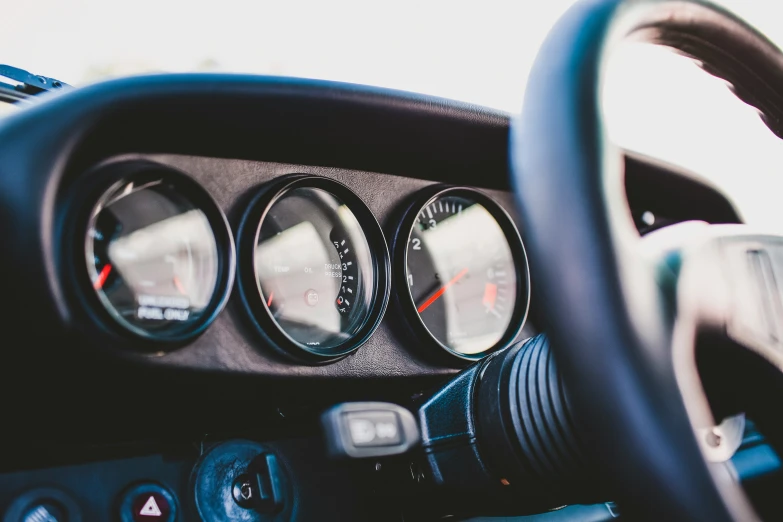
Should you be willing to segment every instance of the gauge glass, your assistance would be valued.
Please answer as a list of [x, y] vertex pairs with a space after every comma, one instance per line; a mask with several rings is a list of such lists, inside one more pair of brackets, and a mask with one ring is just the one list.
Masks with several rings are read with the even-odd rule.
[[263, 302], [276, 324], [285, 335], [299, 345], [314, 353], [329, 354], [351, 339], [367, 322], [372, 306], [375, 270], [368, 241], [355, 215], [341, 199], [326, 190], [313, 187], [300, 187], [288, 190], [276, 198], [262, 218], [255, 246], [254, 263], [256, 282]]
[[129, 330], [142, 336], [162, 339], [187, 332], [197, 325], [216, 292], [219, 270], [219, 260], [216, 239], [207, 216], [172, 184], [162, 179], [140, 182], [124, 182], [110, 190], [96, 207], [91, 216], [85, 248], [88, 273], [94, 290], [105, 308], [116, 321]]
[[461, 356], [474, 357], [494, 348], [506, 335], [510, 328], [522, 327], [514, 324], [517, 300], [528, 297], [518, 295], [519, 279], [509, 239], [496, 218], [485, 206], [472, 198], [448, 193], [429, 201], [419, 212], [409, 235], [406, 251], [406, 275], [411, 297], [419, 318], [434, 339], [449, 350]]

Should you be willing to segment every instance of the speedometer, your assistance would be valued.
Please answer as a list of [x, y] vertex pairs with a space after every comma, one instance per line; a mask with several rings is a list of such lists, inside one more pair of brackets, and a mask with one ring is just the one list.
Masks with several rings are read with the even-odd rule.
[[398, 272], [405, 282], [407, 298], [402, 300], [415, 327], [447, 351], [464, 359], [476, 359], [505, 346], [514, 339], [523, 325], [529, 304], [528, 269], [524, 248], [515, 226], [504, 210], [488, 197], [472, 189], [454, 188], [436, 188], [424, 194], [411, 208], [397, 238]]
[[309, 176], [289, 178], [264, 188], [252, 205], [242, 224], [240, 251], [242, 278], [241, 291], [255, 320], [264, 334], [276, 345], [298, 356], [317, 361], [338, 358], [354, 351], [377, 326], [388, 298], [388, 253], [381, 229], [369, 210], [359, 198], [343, 185], [327, 179]]

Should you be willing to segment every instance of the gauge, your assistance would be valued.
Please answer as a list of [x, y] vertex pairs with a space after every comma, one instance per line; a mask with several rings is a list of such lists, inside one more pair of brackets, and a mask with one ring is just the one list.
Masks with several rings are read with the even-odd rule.
[[327, 360], [343, 356], [358, 348], [377, 326], [388, 299], [389, 271], [388, 251], [379, 225], [365, 204], [344, 185], [324, 178], [293, 176], [265, 188], [253, 203], [243, 223], [241, 234], [242, 292], [253, 315], [263, 332], [279, 346], [310, 359]]
[[418, 198], [403, 221], [396, 245], [398, 272], [407, 287], [403, 304], [418, 331], [428, 334], [438, 346], [461, 358], [476, 359], [505, 346], [513, 340], [524, 324], [529, 302], [528, 267], [523, 245], [515, 226], [504, 210], [488, 197], [474, 190], [459, 188], [434, 188]]
[[110, 317], [127, 331], [145, 338], [163, 341], [183, 340], [201, 331], [225, 302], [233, 268], [233, 243], [224, 217], [213, 201], [195, 182], [176, 172], [144, 164], [142, 168], [106, 190], [90, 215], [84, 249], [90, 286]]

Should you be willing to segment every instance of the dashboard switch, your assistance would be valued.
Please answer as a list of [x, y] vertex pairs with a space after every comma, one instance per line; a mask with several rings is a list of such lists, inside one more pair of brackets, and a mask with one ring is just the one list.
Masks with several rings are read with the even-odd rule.
[[335, 457], [363, 458], [389, 456], [405, 453], [419, 442], [419, 430], [415, 419], [409, 411], [395, 404], [374, 402], [357, 402], [338, 405], [325, 412], [322, 417], [329, 453]]
[[395, 412], [379, 412], [372, 411], [368, 412], [345, 413], [342, 420], [345, 424], [353, 445], [358, 447], [391, 446], [398, 445], [402, 442], [401, 423]]
[[120, 521], [125, 522], [174, 522], [177, 518], [177, 512], [176, 501], [170, 492], [156, 483], [142, 483], [134, 486], [124, 492], [120, 502]]
[[23, 517], [23, 522], [65, 522], [67, 519], [60, 508], [56, 505], [51, 503], [43, 503], [32, 507]]
[[83, 521], [80, 509], [69, 495], [57, 489], [49, 488], [41, 488], [28, 491], [16, 498], [8, 508], [2, 518], [2, 522], [79, 522]]

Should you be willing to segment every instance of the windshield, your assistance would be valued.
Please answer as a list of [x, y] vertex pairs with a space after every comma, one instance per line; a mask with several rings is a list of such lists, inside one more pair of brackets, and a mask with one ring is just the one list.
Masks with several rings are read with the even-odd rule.
[[34, 3], [10, 2], [0, 22], [0, 61], [76, 85], [112, 77], [151, 72], [209, 71], [240, 72], [328, 79], [402, 89], [443, 96], [508, 110], [518, 106], [527, 70], [549, 28], [573, 0], [549, 0], [535, 3], [514, 1], [457, 3], [452, 0], [425, 1], [409, 0], [381, 3], [361, 1], [306, 1], [228, 0], [217, 2], [182, 0], [121, 2], [101, 0], [41, 0]]
[[[278, 0], [225, 0], [221, 2], [182, 0], [121, 2], [102, 0], [11, 2], [0, 21], [0, 61], [79, 86], [108, 78], [146, 73], [195, 71], [252, 73], [327, 79], [401, 89], [452, 98], [517, 113], [521, 107], [527, 75], [545, 35], [574, 0], [460, 2], [453, 0], [402, 0], [384, 3], [345, 0], [286, 2]], [[612, 136], [620, 145], [695, 170], [731, 193], [748, 221], [776, 219], [783, 226], [783, 208], [772, 198], [783, 186], [772, 161], [747, 168], [735, 139], [764, 134], [757, 116], [750, 107], [721, 113], [728, 90], [716, 80], [686, 69], [690, 68], [655, 58], [660, 55], [643, 51], [622, 56], [618, 86], [608, 104]], [[724, 0], [717, 2], [740, 14], [779, 44], [783, 41], [783, 3], [766, 0]], [[655, 73], [656, 64], [677, 77], [676, 104], [667, 95], [666, 75]], [[756, 155], [780, 150], [779, 139], [748, 145]], [[755, 130], [744, 132], [719, 132], [748, 126]], [[684, 118], [689, 125], [671, 125]]]
[[[526, 76], [540, 45], [553, 24], [575, 0], [461, 2], [452, 0], [403, 0], [385, 3], [343, 0], [330, 1], [226, 0], [220, 2], [183, 0], [121, 2], [109, 0], [39, 0], [35, 2], [9, 2], [0, 21], [0, 61], [78, 85], [114, 77], [145, 73], [194, 71], [251, 73], [327, 79], [396, 88], [447, 97], [514, 112], [518, 111]], [[783, 5], [767, 0], [728, 0], [720, 1], [772, 35], [783, 34], [781, 19]]]

